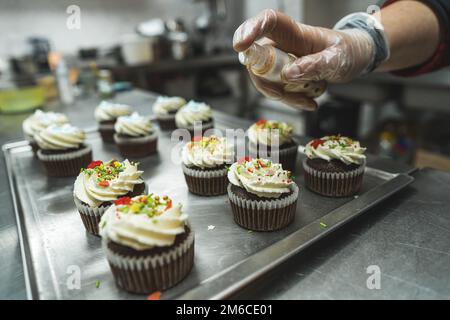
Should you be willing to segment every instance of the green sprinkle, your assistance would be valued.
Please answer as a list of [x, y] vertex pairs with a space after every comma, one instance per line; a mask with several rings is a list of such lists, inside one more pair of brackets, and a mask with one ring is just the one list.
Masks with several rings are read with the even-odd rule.
[[153, 224], [157, 224], [158, 222], [158, 220], [154, 219], [152, 221]]
[[118, 210], [123, 213], [128, 213], [130, 208], [128, 207], [130, 206], [124, 206]]
[[155, 206], [155, 200], [151, 197], [153, 196], [149, 196], [147, 200], [147, 205], [151, 207]]
[[98, 279], [95, 284], [95, 288], [96, 286], [97, 290], [100, 286], [100, 282]]
[[254, 232], [251, 230], [246, 231], [250, 234], [252, 234]]
[[327, 228], [328, 226], [328, 225], [322, 222], [320, 222], [320, 226], [323, 228]]
[[102, 221], [104, 222], [102, 223], [101, 228], [104, 228], [106, 225], [106, 221]]

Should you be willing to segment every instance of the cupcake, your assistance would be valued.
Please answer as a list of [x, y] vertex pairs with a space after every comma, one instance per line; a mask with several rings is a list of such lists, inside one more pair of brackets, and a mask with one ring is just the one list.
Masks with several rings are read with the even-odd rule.
[[299, 188], [290, 177], [291, 173], [283, 169], [282, 164], [275, 164], [271, 161], [266, 159], [256, 159], [244, 158], [231, 166], [227, 176], [230, 182], [228, 189], [228, 194], [235, 222], [242, 227], [248, 229], [256, 231], [272, 231], [281, 229], [289, 225], [295, 218]]
[[103, 142], [108, 143], [114, 143], [114, 135], [115, 131], [114, 129], [114, 125], [118, 117], [126, 115], [131, 115], [132, 111], [131, 107], [127, 105], [114, 103], [106, 101], [102, 101], [99, 105], [95, 110], [95, 118], [99, 125], [99, 131], [102, 138]]
[[[203, 135], [205, 131], [214, 127], [214, 126], [211, 108], [210, 106], [204, 103], [196, 102], [191, 100], [176, 113], [175, 119], [177, 128], [183, 129], [187, 129], [192, 137], [199, 135]], [[194, 126], [199, 128], [198, 132], [194, 132]]]
[[122, 162], [115, 160], [111, 160], [105, 163], [101, 161], [94, 161], [89, 164], [86, 169], [82, 169], [77, 178], [74, 185], [74, 200], [86, 230], [95, 235], [98, 235], [98, 224], [102, 215], [113, 203], [113, 201], [125, 196], [130, 197], [141, 195], [145, 192], [145, 184], [141, 177], [143, 171], [138, 171], [138, 164], [126, 160]]
[[305, 148], [306, 157], [303, 162], [305, 181], [306, 187], [312, 191], [325, 196], [334, 197], [345, 197], [354, 195], [361, 189], [366, 161], [364, 153], [366, 149], [361, 147], [359, 142], [339, 135], [337, 136], [328, 136], [309, 142]]
[[270, 159], [275, 162], [282, 164], [283, 168], [290, 171], [295, 171], [298, 149], [299, 144], [293, 139], [293, 130], [292, 126], [286, 123], [277, 121], [259, 120], [248, 129], [249, 147], [250, 155], [257, 157], [261, 157]]
[[221, 138], [214, 136], [208, 137], [199, 137], [188, 143], [182, 148], [182, 168], [189, 191], [195, 194], [203, 196], [210, 196], [226, 194], [228, 182], [227, 173], [228, 168], [227, 164], [231, 164], [234, 160], [234, 146], [227, 142], [225, 138]]
[[186, 104], [186, 100], [180, 97], [173, 97], [159, 96], [153, 106], [153, 111], [159, 124], [161, 130], [173, 130], [177, 128], [175, 121], [175, 115], [180, 108]]
[[37, 157], [43, 165], [48, 176], [55, 177], [62, 177], [75, 176], [79, 173], [80, 169], [88, 164], [92, 161], [92, 150], [90, 146], [84, 144], [85, 140], [85, 135], [84, 131], [69, 124], [63, 124], [61, 125], [53, 124], [35, 134], [33, 139], [38, 145]]
[[141, 116], [135, 111], [131, 116], [120, 116], [117, 120], [114, 126], [115, 131], [114, 140], [121, 154], [126, 157], [142, 157], [157, 153], [157, 134], [152, 125], [150, 118]]
[[194, 260], [194, 234], [187, 222], [187, 215], [183, 213], [181, 204], [174, 204], [172, 200], [166, 196], [161, 197], [153, 194], [139, 196], [132, 198], [119, 198], [104, 214], [99, 225], [104, 250], [117, 285], [121, 288], [129, 292], [141, 294], [146, 294], [167, 289], [174, 286], [185, 278], [192, 268]]
[[29, 143], [33, 151], [36, 155], [38, 149], [39, 149], [38, 145], [34, 139], [34, 135], [38, 132], [46, 128], [50, 125], [55, 124], [63, 124], [68, 123], [68, 118], [64, 114], [51, 112], [44, 112], [40, 110], [35, 110], [34, 114], [25, 119], [22, 125], [24, 135], [26, 139]]

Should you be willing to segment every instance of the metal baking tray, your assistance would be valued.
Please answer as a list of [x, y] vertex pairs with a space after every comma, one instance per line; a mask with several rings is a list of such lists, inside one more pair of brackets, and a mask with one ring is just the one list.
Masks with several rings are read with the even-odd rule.
[[[159, 133], [159, 155], [141, 160], [140, 168], [144, 170], [144, 178], [151, 192], [170, 195], [174, 199], [182, 203], [196, 235], [194, 268], [186, 279], [173, 288], [163, 292], [162, 299], [215, 299], [228, 298], [253, 281], [263, 281], [263, 275], [291, 257], [406, 186], [414, 180], [411, 176], [404, 174], [393, 174], [367, 167], [361, 194], [356, 197], [337, 199], [322, 197], [312, 193], [303, 187], [303, 182], [300, 173], [295, 179], [300, 188], [300, 193], [295, 222], [283, 230], [270, 233], [249, 232], [234, 223], [227, 196], [211, 197], [199, 197], [188, 192], [181, 167], [170, 161], [171, 146], [175, 144], [166, 133]], [[3, 145], [21, 245], [28, 297], [32, 299], [145, 299], [143, 295], [132, 295], [116, 287], [101, 247], [101, 239], [86, 233], [73, 201], [72, 193], [74, 178], [47, 178], [38, 160], [34, 158], [27, 142], [22, 141]], [[103, 144], [97, 132], [88, 130], [88, 143], [93, 147], [95, 159], [107, 160], [118, 156], [115, 146]], [[80, 288], [76, 287], [77, 281], [73, 277], [79, 275]], [[217, 121], [217, 127], [230, 126]], [[216, 227], [208, 231], [208, 226]]]

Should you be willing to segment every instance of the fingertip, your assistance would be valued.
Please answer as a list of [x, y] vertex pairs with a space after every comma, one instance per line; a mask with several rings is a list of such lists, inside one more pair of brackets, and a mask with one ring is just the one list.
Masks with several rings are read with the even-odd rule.
[[317, 105], [313, 105], [302, 103], [298, 104], [289, 104], [290, 106], [295, 108], [296, 109], [303, 111], [313, 112], [317, 110]]
[[235, 51], [240, 52], [244, 51], [250, 47], [252, 43], [256, 40], [255, 29], [255, 24], [250, 19], [242, 24], [241, 24], [235, 32], [233, 36], [233, 47]]
[[233, 41], [232, 39], [233, 44], [233, 48], [236, 52], [240, 52], [246, 49], [243, 45], [242, 42], [242, 33], [243, 23], [242, 25], [238, 27], [233, 36]]
[[233, 43], [233, 49], [238, 53], [239, 53], [244, 51], [250, 47], [250, 44], [248, 44], [242, 41], [238, 41], [240, 42]]
[[286, 93], [283, 99], [285, 103], [296, 109], [304, 111], [316, 111], [318, 108], [317, 102], [314, 100], [305, 96], [298, 94]]
[[309, 100], [309, 103], [305, 105], [305, 109], [306, 111], [310, 111], [312, 112], [317, 110], [318, 109], [318, 105], [316, 101], [314, 100]]
[[303, 74], [302, 70], [298, 64], [294, 63], [293, 63], [283, 69], [283, 77], [287, 80], [289, 81], [296, 80], [302, 77], [304, 75]]

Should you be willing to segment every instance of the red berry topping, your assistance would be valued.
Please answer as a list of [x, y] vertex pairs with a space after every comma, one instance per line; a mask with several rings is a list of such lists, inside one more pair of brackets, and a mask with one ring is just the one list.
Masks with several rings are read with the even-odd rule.
[[103, 164], [103, 162], [99, 160], [97, 161], [92, 161], [87, 167], [88, 169], [92, 169], [102, 164]]
[[202, 136], [194, 136], [192, 139], [193, 142], [198, 142], [202, 140]]
[[120, 198], [114, 201], [115, 205], [129, 205], [131, 202], [132, 201], [130, 197], [124, 197]]
[[325, 142], [324, 140], [320, 139], [316, 139], [312, 141], [311, 146], [315, 149], [317, 149], [317, 147], [324, 144]]
[[258, 126], [262, 126], [266, 124], [267, 122], [267, 120], [263, 119], [259, 120], [256, 122], [257, 127]]

